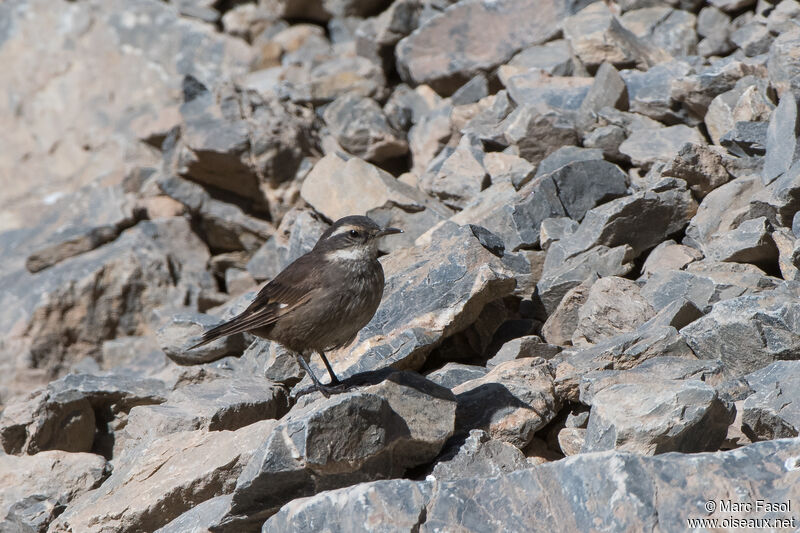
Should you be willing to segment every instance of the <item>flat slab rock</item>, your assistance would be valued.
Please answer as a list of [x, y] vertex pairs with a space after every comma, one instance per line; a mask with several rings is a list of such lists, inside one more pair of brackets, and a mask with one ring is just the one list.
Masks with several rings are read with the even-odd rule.
[[[532, 523], [543, 530], [558, 531], [646, 531], [681, 532], [686, 530], [687, 518], [723, 518], [731, 515], [717, 510], [711, 514], [702, 506], [708, 501], [754, 502], [758, 500], [775, 503], [793, 501], [800, 497], [799, 443], [796, 438], [754, 444], [733, 451], [687, 455], [668, 454], [652, 457], [616, 451], [580, 455], [487, 479], [467, 479], [448, 482], [401, 480], [378, 481], [327, 492], [290, 502], [262, 526], [262, 533], [289, 531], [313, 532], [319, 524], [340, 524], [338, 531], [360, 530], [366, 524], [392, 524], [391, 531], [428, 532], [454, 530], [479, 533], [490, 531], [524, 531]], [[775, 512], [775, 517], [790, 519], [791, 513]]]
[[754, 440], [765, 440], [798, 436], [800, 429], [800, 372], [800, 361], [776, 361], [770, 365], [748, 375], [744, 378], [754, 393], [744, 401], [743, 426], [744, 433]]
[[[456, 414], [456, 401], [450, 391], [410, 372], [390, 373], [377, 384], [325, 399], [318, 393], [306, 397], [275, 428], [256, 451], [236, 483], [230, 509], [222, 522], [225, 531], [239, 531], [271, 515], [289, 501], [324, 490], [382, 478], [400, 476], [408, 468], [428, 463], [438, 455], [447, 439], [453, 434]], [[342, 420], [347, 420], [347, 431], [342, 431]]]

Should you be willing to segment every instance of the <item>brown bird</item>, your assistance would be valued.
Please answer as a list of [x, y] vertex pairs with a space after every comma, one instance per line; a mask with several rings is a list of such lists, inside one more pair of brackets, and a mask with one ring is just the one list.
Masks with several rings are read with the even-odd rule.
[[[396, 228], [382, 228], [367, 216], [348, 216], [338, 220], [323, 233], [312, 250], [294, 261], [261, 289], [251, 304], [238, 316], [203, 333], [201, 341], [189, 349], [194, 349], [221, 337], [243, 332], [248, 332], [260, 337], [278, 342], [294, 353], [301, 365], [310, 376], [316, 389], [326, 396], [342, 388], [324, 352], [348, 345], [371, 319], [379, 306], [384, 288], [384, 273], [378, 258], [378, 241], [382, 236], [403, 232]], [[307, 360], [314, 351], [319, 354], [331, 378], [330, 385], [322, 385], [308, 366]]]

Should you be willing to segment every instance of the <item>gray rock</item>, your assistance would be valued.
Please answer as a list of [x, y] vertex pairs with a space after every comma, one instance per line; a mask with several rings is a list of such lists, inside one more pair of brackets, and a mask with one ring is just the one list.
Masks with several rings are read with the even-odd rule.
[[[621, 276], [630, 272], [633, 268], [632, 260], [634, 256], [633, 250], [629, 245], [617, 246], [612, 248], [602, 245], [598, 245], [559, 262], [549, 261], [546, 256], [545, 267], [537, 284], [537, 291], [536, 295], [548, 315], [554, 313], [558, 305], [570, 290], [593, 276]], [[550, 245], [551, 250], [562, 241], [558, 241]], [[554, 338], [547, 341], [559, 344]]]
[[728, 426], [733, 420], [735, 412], [733, 406], [720, 400], [715, 390], [701, 381], [691, 380], [678, 381], [666, 380], [651, 380], [650, 382], [612, 385], [596, 393], [592, 401], [592, 407], [582, 452], [600, 451], [614, 449], [650, 455], [674, 451], [685, 453], [716, 450], [724, 440]]
[[[445, 442], [453, 433], [456, 410], [453, 394], [413, 373], [394, 373], [381, 383], [325, 399], [296, 406], [289, 416], [285, 417], [257, 450], [237, 481], [226, 523], [228, 527], [238, 527], [233, 524], [261, 522], [291, 500], [325, 490], [384, 477], [402, 475], [408, 468], [427, 463], [437, 456]], [[346, 416], [351, 431], [341, 432], [342, 416]]]
[[798, 42], [800, 42], [800, 29], [794, 28], [779, 35], [770, 47], [769, 57], [767, 65], [770, 83], [777, 89], [780, 95], [796, 92], [800, 89], [800, 57], [797, 52]]
[[789, 297], [774, 292], [758, 295], [747, 295], [716, 303], [707, 315], [683, 328], [681, 333], [698, 357], [704, 359], [719, 359], [724, 362], [726, 377], [738, 377], [759, 369], [776, 360], [796, 358], [800, 341], [800, 307]]
[[552, 152], [540, 162], [536, 168], [535, 176], [538, 177], [553, 172], [570, 163], [583, 161], [602, 160], [603, 156], [602, 151], [598, 149], [589, 149], [576, 146], [571, 146], [567, 145], [559, 148]]
[[565, 260], [584, 252], [593, 246], [602, 245], [610, 247], [630, 245], [635, 257], [659, 243], [669, 236], [683, 229], [696, 210], [696, 204], [688, 190], [682, 188], [683, 182], [664, 180], [661, 184], [651, 189], [613, 200], [589, 210], [586, 214], [577, 231], [550, 246], [544, 269], [544, 276], [553, 268], [558, 268]]
[[[775, 288], [779, 280], [767, 276], [754, 266], [747, 265], [708, 263], [703, 270], [694, 271], [666, 270], [656, 273], [649, 278], [642, 289], [642, 293], [656, 310], [661, 310], [673, 302], [686, 299], [704, 313], [708, 312], [715, 303], [747, 294], [755, 294]], [[686, 268], [692, 269], [693, 262]]]
[[[519, 524], [533, 524], [549, 530], [591, 530], [599, 527], [610, 530], [637, 528], [685, 531], [688, 512], [707, 518], [703, 503], [714, 494], [747, 494], [767, 502], [786, 502], [795, 498], [798, 492], [794, 481], [795, 459], [800, 450], [795, 438], [754, 444], [734, 451], [693, 455], [669, 454], [652, 457], [617, 451], [583, 455], [481, 480], [458, 480], [447, 483], [405, 480], [378, 481], [328, 492], [290, 503], [264, 525], [263, 532], [284, 531], [312, 532], [319, 523], [327, 524], [337, 533], [361, 528], [365, 524], [384, 524], [392, 517], [392, 530], [429, 532], [456, 529], [469, 532], [524, 529]], [[712, 518], [722, 519], [726, 516], [718, 510]], [[789, 513], [775, 513], [780, 517], [790, 521]], [[698, 470], [709, 474], [701, 477], [695, 475]]]
[[652, 275], [661, 272], [672, 270], [681, 270], [689, 264], [703, 258], [703, 254], [699, 251], [691, 247], [679, 244], [670, 239], [656, 246], [648, 255], [642, 267], [642, 277], [647, 278]]
[[527, 69], [520, 72], [518, 68], [502, 66], [498, 71], [500, 79], [512, 100], [519, 105], [528, 105], [536, 107], [547, 107], [559, 110], [578, 110], [592, 85], [592, 79], [588, 77], [564, 76], [552, 76], [545, 72], [537, 69]]
[[87, 252], [114, 240], [125, 229], [135, 224], [137, 217], [131, 200], [120, 186], [102, 187], [92, 184], [56, 203], [52, 208], [64, 225], [47, 237], [45, 242], [37, 245], [27, 258], [25, 264], [29, 272], [34, 273], [49, 267], [65, 259]]
[[769, 52], [772, 43], [774, 39], [765, 25], [755, 22], [751, 22], [740, 27], [733, 31], [730, 36], [730, 40], [748, 57], [752, 57]]
[[413, 162], [412, 171], [415, 175], [422, 175], [452, 135], [452, 122], [451, 118], [452, 106], [444, 105], [425, 115], [409, 129], [408, 140]]
[[505, 442], [493, 439], [483, 430], [471, 430], [464, 442], [443, 453], [436, 463], [430, 475], [438, 481], [450, 481], [460, 479], [469, 479], [493, 477], [517, 470], [529, 467], [524, 455], [519, 449]]
[[800, 135], [800, 119], [798, 115], [797, 97], [790, 91], [782, 96], [779, 103], [772, 116], [767, 130], [766, 149], [762, 178], [765, 184], [769, 184], [789, 169], [800, 157], [800, 145], [797, 140]]
[[708, 3], [726, 12], [735, 12], [743, 8], [750, 6], [754, 3], [753, 0], [712, 0]]
[[534, 172], [536, 168], [524, 159], [518, 156], [496, 152], [491, 152], [484, 155], [483, 164], [490, 177], [492, 184], [495, 185], [501, 183], [511, 183], [514, 188], [518, 190], [529, 182], [534, 176]]
[[724, 166], [722, 155], [705, 145], [687, 143], [682, 146], [674, 159], [666, 164], [662, 171], [662, 175], [683, 179], [698, 199], [701, 199], [714, 189], [728, 182], [732, 178]]
[[483, 148], [479, 141], [468, 136], [463, 136], [455, 150], [445, 156], [440, 165], [434, 160], [420, 180], [420, 188], [437, 198], [447, 206], [457, 209], [461, 209], [474, 199], [476, 195], [490, 185], [489, 175], [483, 165]]
[[[723, 136], [736, 127], [736, 122], [749, 120], [764, 121], [768, 120], [774, 107], [767, 95], [767, 86], [765, 80], [752, 76], [745, 76], [737, 81], [735, 86], [713, 98], [707, 108], [704, 120], [711, 138], [715, 144], [720, 144]], [[756, 110], [750, 108], [753, 100], [760, 101]], [[732, 74], [740, 74], [737, 69]]]
[[[487, 71], [511, 58], [519, 50], [548, 41], [558, 32], [558, 21], [567, 13], [569, 6], [566, 2], [521, 2], [517, 0], [506, 0], [499, 6], [487, 6], [480, 2], [471, 0], [462, 0], [424, 22], [409, 36], [398, 43], [396, 50], [398, 72], [404, 81], [415, 84], [427, 83], [443, 94], [450, 94], [480, 71]], [[449, 36], [456, 34], [462, 37], [454, 42]]]
[[568, 217], [551, 217], [542, 221], [540, 228], [540, 245], [545, 253], [550, 244], [561, 239], [570, 234], [574, 233], [578, 227], [578, 223]]
[[578, 319], [579, 311], [587, 299], [591, 286], [600, 278], [594, 273], [577, 285], [573, 287], [566, 292], [556, 308], [549, 314], [541, 330], [542, 337], [549, 343], [557, 345], [571, 345], [573, 335], [578, 325]]
[[458, 89], [451, 97], [451, 101], [454, 106], [464, 105], [474, 103], [489, 95], [488, 82], [484, 74], [478, 74], [468, 82]]
[[685, 123], [691, 122], [686, 115], [686, 111], [681, 109], [672, 98], [672, 82], [676, 79], [689, 74], [692, 70], [689, 64], [683, 61], [676, 60], [656, 65], [644, 72], [637, 70], [624, 70], [620, 72], [627, 88], [630, 110], [668, 124]]
[[613, 65], [609, 63], [604, 63], [599, 66], [594, 77], [594, 81], [589, 91], [580, 106], [579, 111], [581, 115], [591, 115], [599, 111], [605, 107], [610, 107], [626, 111], [628, 110], [629, 106], [628, 90], [625, 82]]
[[577, 145], [578, 139], [574, 121], [564, 113], [548, 108], [543, 109], [523, 104], [512, 111], [499, 126], [503, 133], [503, 138], [506, 145], [516, 145], [519, 150], [519, 155], [536, 165], [553, 152], [562, 146]]
[[764, 216], [758, 218], [744, 221], [734, 230], [729, 231], [712, 240], [704, 249], [705, 255], [709, 260], [745, 263], [753, 264], [770, 271], [777, 263], [778, 257], [778, 250], [771, 235], [773, 228]]
[[172, 393], [166, 401], [158, 405], [144, 405], [131, 408], [123, 433], [128, 442], [124, 446], [131, 447], [129, 442], [144, 439], [158, 440], [161, 436], [182, 431], [202, 430], [211, 431], [234, 431], [264, 419], [279, 419], [289, 410], [288, 391], [275, 383], [265, 382], [264, 378], [237, 376], [215, 379], [211, 382], [184, 386]]
[[232, 497], [231, 493], [211, 498], [193, 507], [177, 517], [162, 527], [156, 530], [156, 533], [206, 533], [213, 527], [219, 525], [226, 511], [229, 509]]
[[730, 17], [722, 11], [713, 6], [704, 6], [698, 14], [696, 26], [697, 28], [697, 34], [701, 37], [708, 37], [716, 35], [721, 32], [726, 32], [726, 38], [730, 31], [728, 27], [731, 21]]
[[684, 339], [673, 326], [657, 326], [646, 324], [632, 332], [621, 334], [601, 342], [594, 346], [577, 351], [563, 352], [556, 357], [553, 363], [556, 367], [555, 387], [558, 397], [564, 401], [579, 402], [579, 387], [581, 378], [590, 372], [600, 370], [628, 370], [654, 357], [671, 356], [692, 359], [697, 359]]
[[521, 51], [510, 60], [506, 64], [512, 67], [517, 67], [521, 69], [539, 69], [544, 71], [553, 76], [568, 76], [573, 74], [573, 61], [571, 52], [567, 41], [561, 39], [557, 39], [538, 46], [532, 46]]
[[646, 69], [656, 64], [669, 59], [669, 54], [653, 45], [639, 39], [618, 20], [604, 4], [590, 4], [574, 15], [567, 18], [563, 23], [564, 36], [569, 42], [574, 53], [588, 68], [592, 69], [605, 62], [621, 67], [636, 65]]
[[385, 533], [406, 531], [410, 533], [418, 530], [432, 491], [429, 482], [416, 482], [403, 479], [392, 479], [359, 484], [336, 490], [326, 491], [310, 497], [295, 499], [283, 506], [280, 511], [264, 523], [261, 532], [266, 533], [274, 533], [290, 531], [314, 532], [318, 521], [327, 524], [332, 533], [341, 533], [363, 529], [366, 523], [377, 533]]
[[519, 448], [523, 448], [532, 440], [534, 433], [549, 423], [556, 415], [560, 407], [560, 401], [556, 398], [553, 386], [553, 369], [546, 360], [539, 358], [525, 358], [501, 363], [483, 377], [469, 381], [452, 389], [457, 398], [458, 406], [456, 414], [456, 433], [466, 433], [472, 429], [483, 429], [493, 438], [509, 443]]
[[630, 332], [648, 320], [655, 314], [655, 310], [640, 293], [638, 285], [630, 280], [613, 276], [601, 278], [591, 286], [585, 301], [578, 311], [576, 327], [571, 340], [574, 345], [590, 343], [595, 343], [622, 333]]
[[378, 104], [372, 99], [352, 94], [345, 94], [335, 100], [325, 108], [324, 116], [326, 123], [341, 146], [350, 153], [368, 161], [379, 162], [406, 154], [408, 150], [408, 143], [390, 125]]
[[703, 316], [703, 312], [692, 302], [684, 298], [680, 298], [671, 302], [662, 308], [651, 318], [643, 325], [660, 326], [671, 326], [677, 329], [680, 329]]
[[625, 140], [627, 136], [625, 131], [622, 127], [614, 125], [608, 125], [595, 128], [583, 137], [583, 146], [587, 148], [593, 148], [602, 150], [605, 159], [616, 162], [627, 162], [627, 156], [622, 155], [619, 151], [619, 147]]
[[673, 160], [680, 150], [686, 143], [703, 144], [703, 139], [697, 129], [682, 124], [663, 128], [639, 130], [630, 135], [619, 147], [619, 151], [630, 158], [633, 165], [649, 168], [654, 162]]
[[695, 28], [697, 22], [694, 14], [683, 10], [660, 5], [627, 11], [620, 18], [621, 23], [641, 40], [658, 47], [676, 57], [696, 54], [697, 35]]
[[539, 357], [545, 359], [550, 359], [561, 351], [560, 347], [543, 342], [542, 339], [535, 335], [529, 335], [513, 339], [503, 344], [496, 354], [489, 359], [486, 363], [487, 368], [491, 369], [507, 361], [530, 357]]
[[127, 452], [115, 465], [113, 474], [96, 490], [86, 494], [73, 502], [51, 527], [53, 531], [75, 531], [98, 532], [112, 528], [118, 531], [154, 531], [203, 501], [230, 492], [237, 478], [263, 439], [275, 427], [276, 421], [262, 421], [234, 431], [196, 431], [175, 433], [153, 442], [144, 442]]
[[134, 405], [157, 404], [166, 401], [166, 387], [162, 381], [154, 379], [143, 379], [118, 376], [102, 376], [69, 374], [62, 379], [52, 382], [46, 388], [34, 392], [28, 399], [7, 405], [0, 417], [0, 443], [7, 454], [34, 454], [41, 451], [59, 449], [72, 452], [88, 452], [109, 453], [107, 445], [118, 425], [117, 419], [124, 416]]
[[790, 227], [795, 214], [800, 208], [800, 162], [796, 162], [789, 170], [779, 177], [765, 189], [760, 191], [750, 200], [749, 211], [754, 216], [766, 216], [774, 226], [783, 227]]
[[177, 174], [202, 184], [218, 188], [261, 203], [266, 202], [260, 187], [261, 183], [279, 183], [293, 178], [304, 156], [308, 155], [313, 144], [313, 117], [309, 110], [270, 96], [262, 97], [250, 92], [237, 94], [228, 89], [216, 95], [192, 77], [184, 80], [184, 102], [180, 107], [181, 123], [178, 138], [168, 140], [169, 146], [164, 153], [165, 165]]
[[439, 369], [426, 375], [426, 378], [435, 383], [446, 388], [451, 389], [465, 382], [480, 378], [486, 375], [489, 370], [485, 367], [449, 362]]
[[[25, 532], [46, 530], [53, 517], [53, 511], [61, 512], [66, 505], [87, 491], [97, 488], [107, 477], [110, 469], [103, 458], [97, 455], [86, 453], [73, 453], [62, 451], [45, 451], [32, 455], [15, 456], [0, 454], [0, 516], [7, 517], [20, 529], [12, 530]], [[8, 522], [0, 522], [0, 526], [6, 531], [5, 527], [11, 527]], [[34, 508], [37, 503], [41, 511]]]
[[589, 372], [580, 379], [580, 400], [584, 405], [592, 406], [595, 394], [612, 385], [635, 383], [644, 385], [659, 380], [697, 380], [716, 387], [722, 382], [722, 376], [723, 368], [721, 362], [668, 356], [659, 356], [647, 360], [635, 367], [627, 370], [600, 370]]
[[742, 429], [752, 440], [768, 440], [798, 436], [800, 429], [800, 400], [797, 396], [800, 364], [796, 361], [777, 361], [744, 377], [754, 393], [745, 399]]
[[626, 194], [628, 185], [627, 176], [617, 165], [601, 160], [569, 162], [542, 179], [551, 179], [555, 185], [560, 203], [562, 204], [568, 217], [580, 222], [589, 210]]
[[731, 153], [739, 157], [744, 157], [763, 156], [766, 152], [766, 143], [768, 127], [768, 123], [757, 121], [737, 121], [732, 129], [719, 138], [720, 145], [724, 147]]

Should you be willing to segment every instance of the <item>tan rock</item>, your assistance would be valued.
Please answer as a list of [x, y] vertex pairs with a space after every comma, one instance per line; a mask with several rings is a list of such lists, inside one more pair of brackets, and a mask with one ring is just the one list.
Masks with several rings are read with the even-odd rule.
[[585, 303], [578, 312], [578, 318], [577, 327], [572, 339], [573, 344], [595, 343], [601, 340], [632, 331], [655, 315], [655, 311], [648, 301], [641, 295], [638, 285], [634, 282], [620, 277], [611, 276], [602, 278], [592, 285]]

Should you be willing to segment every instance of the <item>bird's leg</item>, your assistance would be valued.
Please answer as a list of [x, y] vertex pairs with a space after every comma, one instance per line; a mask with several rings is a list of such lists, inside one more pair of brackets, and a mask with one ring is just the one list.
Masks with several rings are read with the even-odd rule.
[[295, 354], [298, 361], [312, 380], [314, 384], [315, 389], [325, 396], [327, 399], [331, 393], [343, 392], [343, 387], [340, 385], [322, 385], [316, 377], [308, 364], [301, 354]]
[[325, 355], [322, 351], [317, 352], [320, 356], [330, 376], [330, 385], [339, 385], [341, 382], [336, 376], [330, 364]]

